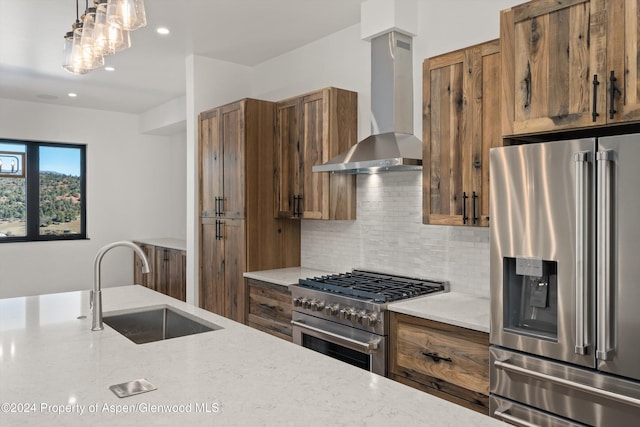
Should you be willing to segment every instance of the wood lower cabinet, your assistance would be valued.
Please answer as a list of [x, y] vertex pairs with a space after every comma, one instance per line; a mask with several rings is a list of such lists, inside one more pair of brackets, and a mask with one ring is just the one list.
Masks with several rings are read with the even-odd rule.
[[489, 375], [489, 334], [401, 314], [390, 311], [390, 377], [402, 383], [488, 415]]
[[150, 264], [151, 269], [150, 273], [143, 274], [141, 270], [141, 260], [134, 252], [134, 283], [139, 284], [182, 301], [186, 301], [186, 251], [184, 250], [149, 244], [140, 242], [134, 242], [144, 251]]
[[489, 226], [489, 149], [502, 145], [500, 122], [500, 90], [501, 76], [499, 39], [480, 44], [425, 60], [423, 66], [423, 101], [424, 106], [423, 149], [423, 223], [441, 225]]
[[312, 172], [312, 167], [323, 163], [344, 151], [357, 142], [357, 93], [335, 88], [326, 88], [321, 90], [278, 102], [277, 107], [277, 145], [275, 153], [276, 170], [274, 200], [274, 213], [276, 217], [284, 218], [334, 220], [348, 220], [355, 219], [356, 211], [356, 187], [355, 176], [349, 174], [319, 173]]
[[291, 326], [292, 314], [292, 303], [291, 294], [286, 286], [282, 286], [253, 279], [246, 279], [247, 300], [246, 309], [246, 324], [260, 330], [288, 341], [292, 341], [292, 330]]
[[276, 103], [252, 99], [244, 99], [200, 113], [199, 160], [200, 215], [199, 228], [199, 303], [200, 307], [240, 322], [245, 322], [246, 293], [243, 272], [300, 266], [300, 221], [274, 218], [274, 174], [275, 125]]

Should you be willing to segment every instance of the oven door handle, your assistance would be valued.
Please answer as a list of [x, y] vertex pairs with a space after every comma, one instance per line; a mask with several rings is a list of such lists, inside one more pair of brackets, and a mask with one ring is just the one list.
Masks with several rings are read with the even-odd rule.
[[333, 338], [344, 342], [361, 349], [370, 354], [378, 349], [381, 338], [377, 338], [369, 342], [363, 342], [350, 338], [308, 325], [304, 323], [293, 320], [292, 319], [291, 324], [295, 326], [315, 332], [322, 335], [328, 336]]
[[493, 412], [494, 417], [519, 427], [537, 427], [538, 425], [521, 419], [509, 414], [505, 411], [499, 409]]

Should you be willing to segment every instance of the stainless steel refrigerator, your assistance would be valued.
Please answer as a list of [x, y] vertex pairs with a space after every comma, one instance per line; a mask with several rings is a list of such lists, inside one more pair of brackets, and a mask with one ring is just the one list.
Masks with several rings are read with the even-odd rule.
[[583, 425], [610, 426], [640, 425], [640, 134], [518, 145], [492, 149], [490, 154], [491, 194], [490, 204], [491, 226], [491, 324], [490, 409], [493, 416], [520, 425]]

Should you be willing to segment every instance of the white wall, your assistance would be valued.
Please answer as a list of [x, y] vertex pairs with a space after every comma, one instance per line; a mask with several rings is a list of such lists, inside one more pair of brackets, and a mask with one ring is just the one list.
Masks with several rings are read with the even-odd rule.
[[[164, 136], [140, 135], [138, 129], [138, 116], [134, 115], [0, 99], [0, 137], [66, 143], [87, 144], [87, 231], [89, 239], [80, 241], [11, 243], [0, 244], [0, 298], [50, 293], [92, 288], [93, 282], [93, 258], [100, 248], [106, 244], [117, 240], [151, 237], [186, 238], [184, 221], [186, 206], [184, 190], [186, 186], [184, 136]], [[132, 254], [128, 248], [116, 248], [104, 258], [102, 278], [104, 286], [132, 284]]]
[[[358, 267], [429, 278], [449, 280], [453, 290], [487, 296], [489, 291], [489, 231], [485, 228], [466, 228], [423, 225], [421, 221], [422, 185], [420, 172], [405, 172], [357, 177], [357, 221], [302, 221], [302, 266], [332, 271], [343, 271]], [[331, 85], [357, 91], [359, 98], [359, 138], [370, 135], [370, 44], [360, 40], [360, 25], [356, 25], [259, 65], [253, 86], [256, 96], [275, 100]], [[422, 138], [422, 62], [426, 58], [499, 37], [499, 11], [522, 1], [504, 0], [420, 0], [418, 4], [419, 33], [414, 39], [414, 133]]]

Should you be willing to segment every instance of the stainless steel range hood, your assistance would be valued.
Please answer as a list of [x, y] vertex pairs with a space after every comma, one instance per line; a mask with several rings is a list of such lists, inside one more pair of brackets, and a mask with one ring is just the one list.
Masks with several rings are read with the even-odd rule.
[[371, 58], [372, 62], [371, 91], [372, 135], [322, 165], [313, 166], [313, 172], [328, 172], [356, 174], [390, 171], [421, 170], [422, 160], [422, 143], [413, 133], [412, 37], [392, 31], [371, 39]]

